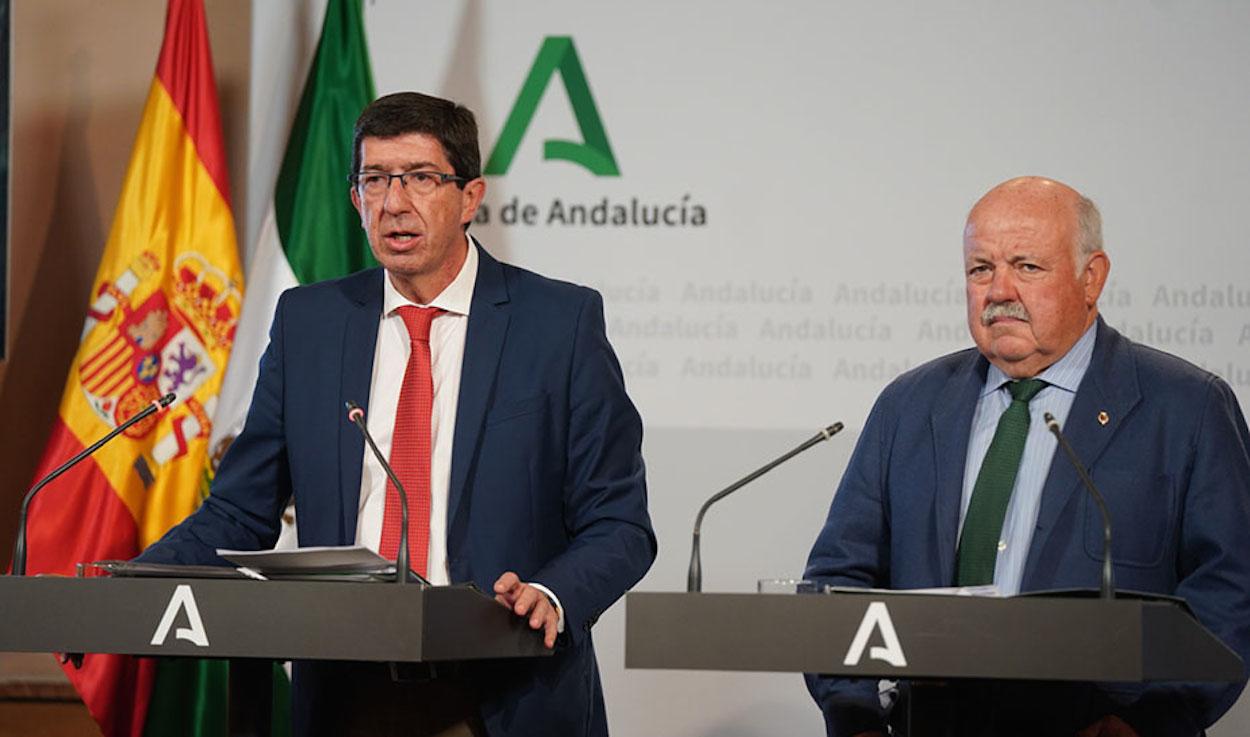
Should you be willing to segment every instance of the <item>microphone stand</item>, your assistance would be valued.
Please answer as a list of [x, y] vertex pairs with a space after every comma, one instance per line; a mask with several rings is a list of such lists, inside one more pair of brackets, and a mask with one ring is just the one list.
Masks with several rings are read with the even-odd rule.
[[[347, 419], [358, 428], [374, 455], [397, 490], [401, 509], [401, 525], [396, 564], [396, 583], [400, 585], [407, 584], [410, 554], [408, 537], [409, 523], [408, 500], [406, 491], [389, 464], [377, 447], [369, 432], [365, 423], [363, 410], [355, 401], [349, 400], [345, 403], [348, 412]], [[423, 584], [429, 584], [426, 580], [418, 575], [419, 581]]]
[[711, 505], [753, 481], [779, 465], [819, 443], [829, 439], [844, 428], [842, 422], [836, 422], [821, 430], [814, 436], [795, 448], [710, 497], [699, 509], [694, 525], [692, 539], [692, 551], [688, 574], [687, 592], [701, 592], [702, 573], [701, 569], [700, 548], [701, 525], [705, 514]]
[[29, 506], [38, 492], [78, 463], [88, 457], [119, 434], [136, 424], [173, 403], [176, 399], [175, 393], [169, 393], [151, 402], [148, 406], [119, 425], [99, 440], [79, 453], [37, 482], [25, 495], [20, 509], [18, 529], [13, 551], [13, 576], [24, 576], [26, 572], [27, 551], [26, 546], [26, 531]]
[[1086, 488], [1092, 496], [1101, 514], [1103, 523], [1103, 565], [1100, 598], [1110, 600], [1115, 598], [1113, 579], [1113, 568], [1111, 542], [1111, 521], [1103, 496], [1096, 487], [1084, 466], [1062, 432], [1058, 423], [1051, 413], [1046, 412], [1043, 417], [1047, 427], [1055, 437]]

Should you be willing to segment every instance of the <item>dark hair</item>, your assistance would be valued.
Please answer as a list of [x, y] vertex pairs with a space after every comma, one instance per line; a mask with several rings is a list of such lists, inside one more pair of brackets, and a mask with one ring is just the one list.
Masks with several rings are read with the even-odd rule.
[[[476, 122], [473, 112], [455, 102], [415, 92], [402, 92], [383, 96], [369, 104], [357, 119], [354, 130], [352, 157], [352, 174], [359, 172], [361, 164], [361, 144], [364, 137], [391, 138], [410, 133], [426, 134], [438, 140], [455, 174], [467, 180], [477, 179], [481, 174], [481, 163]], [[463, 189], [464, 181], [457, 184]]]

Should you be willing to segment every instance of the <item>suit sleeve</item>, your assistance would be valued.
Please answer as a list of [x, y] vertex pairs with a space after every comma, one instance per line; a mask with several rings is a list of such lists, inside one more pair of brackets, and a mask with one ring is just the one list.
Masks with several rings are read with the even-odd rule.
[[[890, 580], [890, 528], [886, 489], [892, 432], [887, 390], [874, 406], [833, 499], [827, 519], [810, 553], [804, 576], [820, 585], [863, 587], [888, 587]], [[845, 737], [869, 730], [885, 730], [887, 712], [878, 695], [878, 680], [837, 678], [820, 674], [804, 674], [808, 689], [824, 716], [829, 737]]]
[[283, 316], [287, 293], [279, 299], [270, 333], [270, 342], [260, 361], [259, 374], [244, 428], [222, 459], [209, 496], [198, 510], [145, 550], [136, 560], [158, 563], [224, 565], [224, 561], [215, 552], [218, 548], [252, 550], [271, 549], [279, 536], [281, 515], [291, 494], [291, 483], [283, 429]]
[[[1239, 655], [1244, 663], [1250, 662], [1250, 568], [1250, 548], [1245, 541], [1250, 525], [1250, 432], [1231, 389], [1222, 380], [1211, 377], [1198, 429], [1193, 439], [1192, 463], [1185, 488], [1181, 512], [1177, 595], [1184, 597], [1202, 624]], [[1141, 689], [1108, 688], [1113, 699], [1135, 696], [1124, 712], [1126, 720], [1144, 737], [1155, 735], [1196, 734], [1219, 718], [1237, 699], [1246, 682], [1244, 672], [1241, 680], [1231, 683], [1187, 683], [1151, 685]]]
[[626, 394], [621, 368], [605, 334], [602, 300], [598, 294], [589, 290], [578, 312], [568, 385], [567, 465], [562, 492], [565, 528], [570, 532], [570, 544], [530, 578], [556, 593], [564, 609], [567, 638], [575, 645], [585, 636], [599, 616], [643, 576], [656, 556], [657, 544], [647, 509], [645, 471], [641, 453], [642, 425], [640, 416]]

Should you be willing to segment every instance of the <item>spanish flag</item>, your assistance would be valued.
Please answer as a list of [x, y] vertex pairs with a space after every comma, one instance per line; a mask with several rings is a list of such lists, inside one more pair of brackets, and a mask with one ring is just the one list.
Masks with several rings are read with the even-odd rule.
[[[242, 302], [242, 275], [238, 257], [216, 89], [202, 0], [169, 0], [162, 48], [91, 297], [79, 348], [69, 372], [58, 416], [36, 477], [40, 477], [162, 395], [172, 391], [178, 398], [169, 410], [141, 422], [44, 490], [30, 507], [28, 529], [28, 573], [74, 574], [76, 563], [132, 557], [199, 506], [207, 490], [205, 479], [207, 441]], [[141, 737], [158, 668], [153, 660], [88, 654], [80, 671], [67, 665], [67, 673], [106, 736]]]

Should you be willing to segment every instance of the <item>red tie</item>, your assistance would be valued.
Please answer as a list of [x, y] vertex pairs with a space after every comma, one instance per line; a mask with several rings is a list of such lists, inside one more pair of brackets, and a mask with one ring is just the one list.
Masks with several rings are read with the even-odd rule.
[[[432, 307], [423, 308], [406, 304], [397, 310], [409, 333], [411, 349], [397, 406], [389, 461], [408, 495], [410, 567], [422, 576], [427, 576], [431, 497], [431, 420], [433, 401], [433, 386], [429, 337], [432, 320], [443, 311]], [[385, 507], [379, 554], [392, 561], [396, 558], [400, 539], [401, 513], [398, 491], [388, 478], [386, 490]]]

